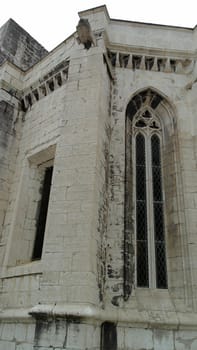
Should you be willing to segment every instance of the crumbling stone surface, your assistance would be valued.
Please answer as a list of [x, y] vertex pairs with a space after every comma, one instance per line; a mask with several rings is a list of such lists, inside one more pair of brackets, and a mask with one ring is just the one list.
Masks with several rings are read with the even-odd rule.
[[12, 134], [13, 136], [14, 128], [13, 130], [14, 114], [14, 107], [7, 102], [5, 101], [0, 101], [0, 121], [1, 125], [0, 136], [0, 145], [2, 148], [6, 148], [9, 141], [9, 138]]

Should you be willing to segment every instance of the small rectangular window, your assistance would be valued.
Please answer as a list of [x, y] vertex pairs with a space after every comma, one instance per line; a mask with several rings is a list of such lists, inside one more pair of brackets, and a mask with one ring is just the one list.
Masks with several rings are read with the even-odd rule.
[[11, 239], [11, 243], [6, 253], [6, 260], [5, 264], [8, 266], [14, 266], [28, 263], [35, 260], [41, 259], [46, 228], [48, 209], [52, 178], [54, 161], [55, 157], [56, 145], [54, 144], [45, 148], [26, 157], [21, 165], [21, 169], [19, 181], [17, 185], [17, 199], [15, 205], [15, 214], [13, 216], [10, 234]]
[[45, 229], [47, 216], [48, 208], [50, 193], [53, 170], [53, 167], [51, 166], [45, 169], [44, 175], [43, 184], [41, 188], [41, 198], [38, 204], [37, 211], [36, 232], [33, 251], [32, 258], [32, 260], [40, 259], [41, 258], [43, 245]]

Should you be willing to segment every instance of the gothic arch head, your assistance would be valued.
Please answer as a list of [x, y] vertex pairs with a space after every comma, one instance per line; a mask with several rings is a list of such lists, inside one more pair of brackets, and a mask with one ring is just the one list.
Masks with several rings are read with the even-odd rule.
[[136, 92], [128, 104], [126, 110], [126, 121], [132, 122], [133, 118], [135, 117], [137, 113], [148, 110], [152, 112], [160, 121], [162, 125], [165, 135], [165, 140], [174, 133], [175, 128], [176, 124], [176, 120], [174, 110], [175, 110], [173, 106], [165, 96], [161, 93], [155, 89], [149, 87]]

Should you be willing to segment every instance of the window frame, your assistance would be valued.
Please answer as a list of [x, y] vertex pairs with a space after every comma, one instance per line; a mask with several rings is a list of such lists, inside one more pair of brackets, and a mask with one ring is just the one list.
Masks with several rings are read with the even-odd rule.
[[[54, 160], [50, 160], [43, 163], [37, 167], [37, 168], [39, 172], [39, 168], [44, 170], [42, 181], [40, 200], [37, 204], [37, 214], [35, 232], [34, 240], [33, 245], [31, 261], [39, 260], [42, 258], [42, 254], [44, 242], [46, 228], [48, 213], [50, 198], [53, 176]], [[49, 176], [47, 176], [47, 171], [51, 172]], [[47, 183], [50, 178], [50, 184]], [[42, 217], [42, 216], [44, 216], [44, 221]], [[41, 225], [41, 230], [39, 226], [39, 225]]]
[[[14, 211], [11, 223], [9, 229], [8, 243], [4, 259], [4, 263], [5, 268], [13, 268], [23, 266], [30, 263], [35, 263], [36, 260], [32, 260], [32, 254], [36, 230], [33, 222], [35, 218], [37, 199], [33, 198], [33, 204], [31, 203], [32, 195], [32, 190], [36, 197], [40, 186], [39, 175], [37, 178], [36, 172], [38, 175], [39, 169], [42, 173], [46, 167], [49, 167], [54, 164], [56, 149], [56, 142], [55, 144], [51, 144], [37, 151], [31, 152], [24, 157], [23, 162], [19, 163], [19, 180], [16, 187], [16, 197], [14, 202], [13, 200], [14, 207]], [[46, 225], [44, 234], [43, 247], [44, 248], [44, 245], [47, 228], [48, 214], [46, 220]], [[31, 220], [30, 226], [26, 227], [26, 218]], [[52, 183], [49, 202], [50, 202], [53, 183], [53, 177], [52, 179]], [[44, 249], [43, 249], [42, 254], [43, 256]]]
[[[137, 288], [142, 288], [167, 289], [168, 287], [167, 256], [166, 251], [166, 240], [165, 207], [165, 195], [163, 171], [163, 156], [162, 152], [163, 140], [163, 130], [162, 125], [160, 119], [150, 107], [146, 106], [143, 108], [139, 109], [135, 116], [133, 118], [131, 125], [130, 135], [131, 139], [132, 164], [133, 188], [134, 234], [135, 265], [135, 284]], [[138, 286], [137, 277], [137, 230], [137, 208], [136, 201], [137, 203], [136, 194], [137, 190], [136, 185], [136, 137], [141, 134], [144, 138], [145, 146], [145, 162], [146, 196], [146, 206], [147, 228], [147, 238], [148, 260], [148, 286]], [[164, 253], [166, 277], [166, 286], [161, 288], [157, 286], [157, 277], [155, 239], [155, 232], [154, 209], [153, 205], [154, 201], [153, 196], [153, 185], [152, 162], [152, 155], [151, 142], [153, 135], [157, 136], [160, 142], [160, 156], [161, 178], [162, 200], [163, 222], [164, 230], [164, 245], [165, 253]], [[147, 110], [148, 110], [154, 120], [156, 120], [159, 126], [159, 129], [150, 129], [150, 127], [136, 127], [135, 125], [137, 120], [141, 118], [142, 114]]]

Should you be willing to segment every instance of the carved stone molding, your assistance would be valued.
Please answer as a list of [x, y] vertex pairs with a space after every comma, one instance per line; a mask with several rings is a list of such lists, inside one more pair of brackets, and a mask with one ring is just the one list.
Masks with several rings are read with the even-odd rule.
[[121, 52], [108, 50], [107, 55], [110, 60], [113, 67], [126, 68], [128, 69], [139, 70], [137, 69], [151, 71], [168, 73], [187, 74], [191, 72], [193, 68], [194, 64], [194, 60], [190, 59], [179, 59], [171, 57], [162, 57], [158, 56], [124, 53]]
[[64, 61], [47, 74], [38, 80], [40, 81], [36, 83], [24, 92], [23, 96], [21, 100], [21, 107], [23, 111], [27, 111], [32, 105], [38, 101], [54, 91], [58, 88], [65, 84], [68, 78], [69, 62], [67, 59], [66, 61]]

